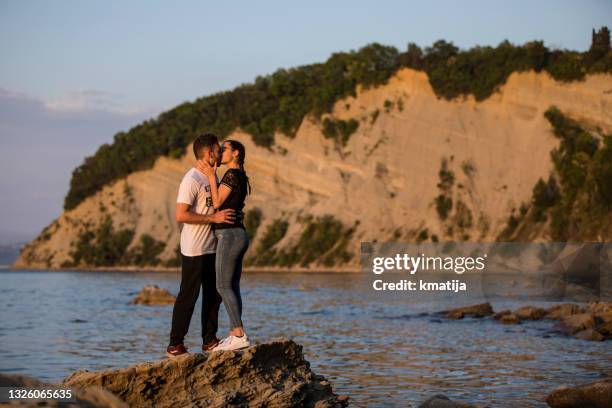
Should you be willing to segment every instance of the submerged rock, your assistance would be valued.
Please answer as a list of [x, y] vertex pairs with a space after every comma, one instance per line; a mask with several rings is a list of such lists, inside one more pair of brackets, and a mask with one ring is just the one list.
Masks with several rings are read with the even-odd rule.
[[518, 316], [517, 317], [514, 313], [510, 313], [502, 316], [499, 320], [502, 324], [519, 324], [520, 320]]
[[512, 311], [508, 309], [506, 309], [499, 312], [494, 313], [493, 318], [494, 319], [496, 320], [500, 320], [503, 316], [507, 315], [512, 314]]
[[226, 351], [202, 354], [198, 353], [158, 361], [139, 364], [127, 368], [97, 372], [79, 371], [64, 379], [61, 385], [78, 387], [101, 386], [131, 406], [146, 407], [170, 407], [193, 406], [220, 407], [230, 406], [245, 407], [257, 406], [280, 407], [298, 406], [322, 408], [329, 407], [343, 407], [348, 405], [348, 397], [334, 394], [331, 384], [323, 377], [311, 372], [309, 362], [304, 359], [301, 346], [290, 340], [279, 340], [257, 345], [240, 351]]
[[453, 319], [461, 319], [466, 316], [479, 317], [489, 316], [493, 314], [493, 309], [490, 303], [485, 303], [468, 306], [452, 309], [444, 312], [447, 317]]
[[[111, 393], [98, 386], [83, 388], [72, 388], [74, 401], [70, 402], [50, 399], [30, 399], [20, 401], [18, 405], [24, 407], [36, 407], [40, 406], [51, 407], [77, 407], [100, 408], [129, 408], [129, 405], [122, 401]], [[66, 387], [45, 383], [31, 377], [20, 375], [11, 375], [0, 373], [0, 387], [26, 388], [55, 389], [68, 389]], [[11, 403], [5, 406], [16, 406]], [[0, 403], [0, 407], [5, 405]]]
[[581, 331], [595, 327], [595, 321], [590, 313], [582, 313], [579, 314], [567, 316], [561, 320], [561, 323], [557, 327], [564, 333], [569, 335], [573, 335]]
[[593, 302], [589, 302], [587, 305], [587, 311], [593, 313], [612, 312], [612, 302], [599, 301], [595, 301]]
[[612, 302], [605, 302], [592, 302], [587, 305], [586, 309], [580, 309], [580, 313], [571, 314], [567, 314], [562, 317], [556, 327], [559, 330], [565, 334], [584, 340], [599, 341], [607, 340], [612, 338]]
[[605, 337], [600, 333], [590, 328], [581, 331], [573, 335], [577, 338], [585, 340], [596, 341], [601, 341], [605, 340]]
[[546, 312], [544, 309], [531, 306], [524, 306], [515, 310], [514, 313], [520, 320], [540, 320], [545, 316]]
[[136, 304], [151, 305], [174, 304], [176, 297], [170, 293], [167, 289], [163, 289], [156, 285], [146, 285], [138, 294], [132, 301], [131, 303]]
[[478, 408], [480, 407], [472, 404], [453, 401], [444, 395], [438, 394], [429, 398], [418, 406], [418, 408]]
[[558, 320], [555, 328], [558, 332], [584, 340], [601, 341], [612, 339], [612, 302], [600, 301], [591, 302], [584, 308], [572, 303], [567, 303], [555, 305], [547, 309], [528, 305], [520, 307], [513, 311], [506, 309], [495, 313], [489, 302], [442, 311], [435, 313], [451, 319], [461, 319], [467, 316], [480, 317], [489, 316], [503, 324], [516, 324], [526, 320]]
[[605, 379], [574, 387], [563, 386], [553, 391], [546, 399], [547, 404], [552, 408], [610, 408], [612, 400], [612, 379]]
[[566, 304], [561, 304], [553, 306], [547, 309], [546, 317], [547, 319], [560, 320], [567, 316], [575, 314], [583, 313], [585, 311], [576, 304], [568, 303], [564, 303]]

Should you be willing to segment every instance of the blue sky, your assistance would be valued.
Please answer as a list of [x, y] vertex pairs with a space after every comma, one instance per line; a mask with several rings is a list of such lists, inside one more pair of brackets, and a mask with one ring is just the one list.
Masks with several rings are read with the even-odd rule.
[[612, 23], [612, 2], [608, 1], [429, 1], [319, 1], [299, 2], [263, 1], [259, 2], [151, 1], [22, 1], [2, 0], [0, 4], [0, 171], [3, 175], [0, 181], [0, 242], [32, 237], [60, 213], [72, 169], [101, 144], [112, 140], [113, 134], [184, 101], [236, 86], [281, 67], [291, 67], [325, 60], [333, 52], [355, 49], [374, 41], [404, 49], [409, 41], [426, 47], [442, 37], [464, 48], [479, 45], [495, 45], [506, 38], [516, 44], [540, 38], [550, 47], [584, 50], [590, 45], [591, 29]]

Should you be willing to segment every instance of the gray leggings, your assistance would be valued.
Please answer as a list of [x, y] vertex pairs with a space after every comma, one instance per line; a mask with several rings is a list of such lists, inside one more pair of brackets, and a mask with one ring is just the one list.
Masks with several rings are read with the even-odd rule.
[[216, 272], [216, 288], [222, 299], [230, 320], [231, 328], [242, 327], [241, 314], [242, 316], [242, 301], [240, 291], [240, 281], [242, 269], [242, 261], [249, 244], [249, 238], [244, 228], [228, 228], [226, 229], [219, 229], [214, 231], [217, 241], [215, 266]]

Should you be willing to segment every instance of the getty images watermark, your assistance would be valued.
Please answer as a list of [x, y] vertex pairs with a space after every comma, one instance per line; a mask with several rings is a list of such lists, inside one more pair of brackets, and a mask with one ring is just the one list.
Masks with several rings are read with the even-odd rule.
[[[379, 275], [386, 271], [402, 271], [414, 275], [420, 271], [434, 271], [453, 272], [460, 275], [468, 271], [483, 271], [485, 268], [486, 253], [481, 256], [476, 257], [466, 256], [427, 256], [423, 253], [413, 256], [406, 253], [398, 253], [391, 257], [379, 256], [373, 257], [372, 262], [372, 273]], [[382, 279], [374, 279], [373, 284], [374, 290], [401, 290], [450, 291], [457, 292], [467, 290], [467, 284], [459, 279], [452, 279], [440, 282], [434, 281], [426, 281], [422, 279], [415, 280], [403, 279], [396, 282], [386, 282]]]
[[610, 294], [612, 247], [610, 243], [402, 243], [395, 242], [379, 243], [363, 242], [361, 246], [361, 269], [371, 290], [377, 292], [402, 292], [457, 293], [478, 292], [485, 296], [500, 296], [582, 300], [609, 298]]

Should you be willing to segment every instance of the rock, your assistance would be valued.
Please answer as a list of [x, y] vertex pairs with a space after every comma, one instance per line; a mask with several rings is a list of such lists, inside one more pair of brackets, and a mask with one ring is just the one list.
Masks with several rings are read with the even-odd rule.
[[466, 403], [452, 401], [446, 396], [441, 394], [437, 394], [429, 398], [418, 406], [418, 408], [478, 408], [478, 406]]
[[586, 329], [595, 327], [595, 321], [593, 317], [590, 313], [581, 313], [564, 317], [558, 326], [558, 327], [562, 332], [567, 334], [572, 335]]
[[601, 334], [607, 337], [612, 337], [612, 321], [609, 321], [597, 324], [597, 326], [596, 330]]
[[608, 312], [612, 312], [612, 302], [596, 301], [594, 302], [589, 302], [586, 307], [587, 311], [588, 312], [595, 313]]
[[574, 337], [579, 338], [578, 339], [594, 341], [601, 341], [605, 340], [605, 338], [602, 334], [597, 331], [593, 329], [589, 328], [581, 331], [575, 334], [574, 333]]
[[561, 387], [553, 391], [546, 399], [547, 404], [552, 408], [610, 408], [612, 399], [612, 379], [605, 379], [574, 387]]
[[504, 316], [512, 313], [511, 310], [507, 309], [496, 313], [492, 316], [493, 319], [498, 320], [499, 320]]
[[511, 313], [509, 314], [507, 314], [501, 317], [500, 322], [503, 324], [517, 324], [521, 321], [520, 320], [515, 314]]
[[544, 309], [531, 306], [524, 306], [515, 310], [514, 313], [520, 320], [539, 320], [543, 318], [546, 313]]
[[487, 316], [493, 314], [493, 309], [489, 302], [485, 303], [468, 306], [452, 309], [444, 312], [448, 318], [455, 319], [460, 319], [466, 316], [481, 317]]
[[65, 386], [101, 386], [116, 395], [131, 406], [146, 407], [203, 406], [209, 407], [241, 406], [300, 406], [321, 408], [342, 407], [348, 404], [348, 397], [340, 397], [333, 393], [331, 385], [321, 376], [315, 375], [310, 369], [310, 365], [304, 358], [301, 346], [290, 340], [277, 340], [267, 343], [256, 345], [240, 351], [226, 351], [202, 354], [198, 353], [184, 355], [176, 358], [138, 364], [127, 368], [95, 372], [81, 371], [72, 374], [61, 383]]
[[135, 304], [152, 305], [173, 304], [176, 298], [167, 289], [163, 289], [156, 285], [146, 285], [138, 294], [132, 301], [131, 303]]
[[[31, 399], [27, 401], [21, 401], [19, 406], [26, 407], [35, 407], [43, 405], [47, 407], [68, 407], [109, 408], [129, 408], [128, 404], [122, 401], [114, 395], [100, 387], [94, 386], [86, 388], [72, 388], [74, 397], [74, 401], [69, 403], [63, 401], [50, 399], [42, 400], [44, 399], [37, 400]], [[51, 389], [67, 389], [67, 387], [42, 382], [33, 378], [21, 375], [9, 375], [0, 373], [0, 387], [40, 388]], [[5, 405], [0, 403], [0, 407]]]
[[545, 318], [549, 319], [560, 320], [567, 316], [575, 314], [583, 313], [585, 311], [578, 306], [578, 305], [570, 303], [564, 303], [566, 304], [561, 304], [553, 306], [547, 309]]

